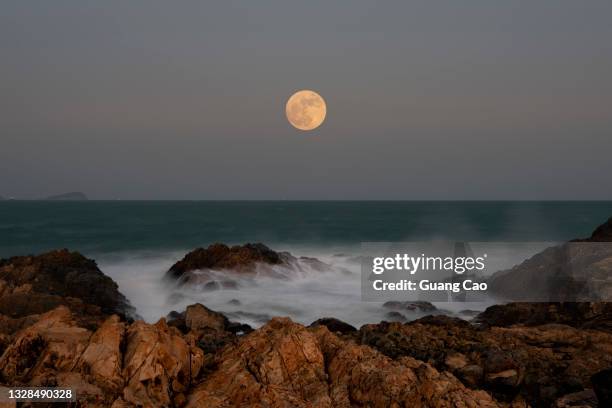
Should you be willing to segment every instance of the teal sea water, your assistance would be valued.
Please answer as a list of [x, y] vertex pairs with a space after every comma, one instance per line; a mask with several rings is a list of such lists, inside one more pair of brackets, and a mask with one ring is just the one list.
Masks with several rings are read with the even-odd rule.
[[91, 255], [103, 253], [127, 251], [188, 249], [215, 242], [236, 243], [259, 241], [269, 245], [318, 247], [351, 245], [366, 241], [394, 241], [444, 238], [460, 240], [501, 241], [507, 240], [530, 241], [560, 241], [589, 235], [593, 229], [612, 215], [612, 201], [526, 202], [467, 202], [415, 201], [411, 202], [335, 201], [113, 201], [58, 202], [31, 201], [0, 201], [0, 257], [22, 255], [62, 247], [78, 250]]
[[[272, 316], [287, 316], [307, 325], [321, 316], [334, 316], [357, 326], [389, 318], [381, 303], [362, 301], [361, 294], [360, 243], [378, 241], [424, 241], [431, 240], [540, 242], [541, 246], [533, 245], [524, 256], [530, 256], [544, 248], [542, 242], [557, 242], [590, 235], [594, 228], [612, 216], [612, 202], [356, 202], [276, 201], [272, 202], [132, 201], [45, 202], [41, 201], [1, 201], [0, 206], [0, 257], [31, 254], [58, 248], [77, 250], [96, 260], [101, 270], [113, 278], [144, 319], [153, 321], [173, 310], [183, 310], [186, 305], [199, 302], [224, 313], [233, 320], [259, 326]], [[288, 251], [295, 255], [316, 257], [330, 266], [328, 271], [300, 270], [283, 279], [265, 277], [237, 278], [239, 289], [207, 291], [200, 287], [180, 287], [162, 278], [169, 267], [191, 249], [215, 242], [238, 244], [249, 242], [262, 242], [274, 249]], [[443, 304], [437, 307], [456, 312], [463, 309], [482, 309], [489, 304]], [[504, 260], [506, 268], [523, 259]], [[405, 318], [410, 319], [420, 317], [416, 314]]]

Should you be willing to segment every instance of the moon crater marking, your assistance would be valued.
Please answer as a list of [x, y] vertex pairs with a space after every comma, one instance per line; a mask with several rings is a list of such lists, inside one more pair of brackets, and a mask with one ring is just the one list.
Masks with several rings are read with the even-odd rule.
[[323, 98], [316, 92], [309, 90], [300, 90], [292, 95], [287, 102], [286, 107], [286, 116], [291, 125], [298, 129], [306, 131], [315, 129], [323, 123], [326, 115], [326, 104]]

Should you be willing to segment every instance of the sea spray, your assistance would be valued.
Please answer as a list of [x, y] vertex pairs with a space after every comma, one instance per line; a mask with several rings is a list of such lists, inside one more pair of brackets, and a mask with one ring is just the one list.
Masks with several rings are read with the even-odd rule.
[[[359, 248], [333, 248], [333, 252], [312, 248], [295, 247], [291, 248], [280, 248], [298, 256], [304, 255], [317, 258], [330, 266], [326, 271], [308, 270], [308, 265], [303, 265], [286, 279], [264, 275], [246, 275], [232, 274], [231, 279], [237, 283], [237, 287], [217, 290], [206, 290], [200, 285], [180, 285], [163, 277], [172, 264], [182, 257], [189, 250], [179, 251], [141, 252], [102, 254], [97, 258], [101, 269], [119, 284], [119, 288], [135, 306], [139, 314], [148, 322], [154, 322], [174, 310], [181, 311], [190, 304], [201, 303], [214, 310], [222, 312], [232, 319], [258, 327], [274, 316], [287, 316], [303, 324], [309, 324], [320, 317], [335, 317], [356, 326], [390, 319], [388, 310], [382, 307], [382, 302], [364, 302], [361, 297]], [[451, 313], [466, 309], [482, 310], [491, 303], [441, 303], [437, 306], [443, 311]], [[405, 312], [408, 321], [423, 316], [422, 311]], [[228, 272], [216, 271], [221, 277]], [[514, 261], [507, 259], [506, 264], [512, 265]]]

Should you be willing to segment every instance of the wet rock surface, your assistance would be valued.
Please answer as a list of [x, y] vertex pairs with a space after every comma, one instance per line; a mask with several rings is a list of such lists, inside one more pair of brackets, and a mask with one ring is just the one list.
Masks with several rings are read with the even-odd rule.
[[263, 244], [258, 243], [252, 244], [238, 245], [230, 247], [224, 244], [217, 243], [211, 245], [206, 248], [199, 248], [190, 252], [181, 260], [172, 265], [168, 272], [168, 275], [175, 278], [179, 278], [187, 272], [199, 270], [232, 270], [238, 272], [253, 272], [258, 264], [277, 265], [287, 264], [292, 260], [291, 254], [280, 252], [275, 252]]
[[306, 257], [296, 257], [287, 252], [277, 252], [260, 243], [250, 243], [230, 247], [224, 244], [217, 243], [204, 248], [198, 248], [186, 254], [184, 258], [173, 264], [165, 276], [182, 284], [200, 285], [203, 291], [240, 289], [238, 278], [247, 278], [259, 274], [282, 279], [288, 279], [294, 274], [306, 271], [322, 272], [329, 270], [330, 266], [314, 258]]

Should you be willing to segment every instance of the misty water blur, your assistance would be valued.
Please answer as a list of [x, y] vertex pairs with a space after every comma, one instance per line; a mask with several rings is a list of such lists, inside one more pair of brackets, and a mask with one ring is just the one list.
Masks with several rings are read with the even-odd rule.
[[[273, 249], [288, 251], [297, 256], [305, 256], [317, 258], [330, 266], [323, 271], [313, 269], [302, 263], [299, 270], [290, 271], [286, 279], [281, 279], [267, 275], [241, 275], [218, 271], [219, 278], [228, 277], [237, 283], [237, 289], [206, 290], [202, 285], [179, 285], [163, 276], [171, 265], [185, 255], [189, 250], [160, 253], [144, 252], [101, 254], [97, 261], [101, 269], [119, 284], [119, 288], [127, 297], [146, 321], [153, 322], [173, 311], [182, 311], [190, 304], [201, 303], [214, 310], [222, 312], [232, 320], [249, 324], [255, 327], [260, 326], [272, 317], [287, 316], [300, 323], [309, 324], [322, 317], [335, 317], [358, 327], [367, 323], [376, 323], [382, 320], [390, 320], [388, 316], [389, 310], [383, 307], [383, 302], [365, 302], [361, 296], [361, 268], [359, 247], [322, 249], [301, 247], [282, 247]], [[506, 251], [501, 246], [499, 252], [491, 254], [496, 269], [508, 268], [543, 249], [547, 243], [523, 245], [521, 251]], [[482, 310], [495, 302], [488, 300], [484, 302], [444, 302], [434, 303], [441, 312], [465, 317], [458, 312], [465, 310]], [[407, 320], [413, 320], [427, 314], [422, 312], [402, 311]], [[279, 269], [279, 274], [288, 273]]]

